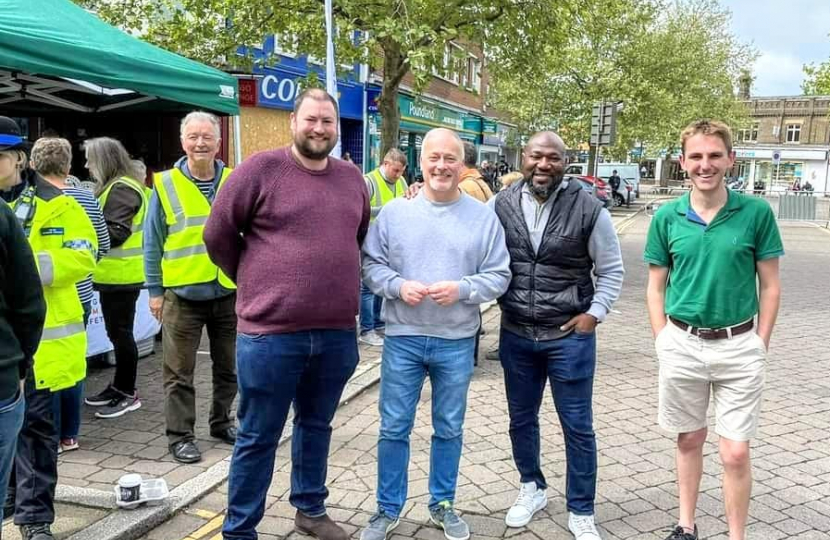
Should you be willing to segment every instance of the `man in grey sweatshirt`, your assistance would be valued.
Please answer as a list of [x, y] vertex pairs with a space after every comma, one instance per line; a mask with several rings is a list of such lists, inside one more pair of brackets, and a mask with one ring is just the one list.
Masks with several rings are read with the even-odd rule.
[[426, 183], [414, 200], [396, 199], [386, 205], [369, 231], [363, 247], [363, 277], [370, 289], [384, 298], [383, 317], [387, 326], [383, 352], [379, 406], [381, 418], [378, 451], [378, 510], [360, 536], [362, 540], [384, 540], [397, 525], [407, 494], [407, 473], [409, 458], [409, 438], [425, 377], [428, 373], [432, 387], [432, 413], [433, 431], [429, 481], [431, 522], [442, 528], [448, 540], [469, 539], [469, 528], [453, 509], [462, 444], [462, 434], [467, 392], [473, 372], [475, 337], [479, 327], [479, 304], [496, 299], [505, 292], [511, 277], [504, 231], [496, 215], [482, 203], [457, 190], [463, 163], [463, 144], [455, 133], [446, 129], [433, 129], [423, 139], [421, 165]]

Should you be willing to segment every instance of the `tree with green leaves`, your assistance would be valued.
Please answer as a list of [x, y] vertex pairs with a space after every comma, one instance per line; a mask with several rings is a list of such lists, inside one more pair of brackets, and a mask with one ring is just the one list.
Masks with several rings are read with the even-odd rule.
[[830, 58], [826, 62], [816, 65], [815, 64], [805, 65], [803, 69], [805, 73], [805, 79], [802, 85], [802, 90], [805, 95], [830, 95]]
[[[573, 0], [334, 0], [333, 13], [338, 35], [335, 45], [338, 63], [364, 62], [383, 74], [379, 108], [382, 118], [382, 152], [397, 145], [400, 116], [398, 109], [398, 92], [404, 77], [411, 72], [416, 92], [424, 88], [435, 71], [444, 71], [445, 45], [452, 40], [481, 46], [486, 41], [491, 61], [500, 62], [507, 56], [513, 66], [521, 56], [530, 61], [534, 42], [556, 42], [560, 16], [568, 13]], [[237, 67], [241, 60], [235, 56], [238, 46], [259, 47], [267, 36], [276, 35], [283, 50], [325, 58], [324, 0], [142, 0], [74, 0], [98, 13], [103, 19], [148, 41], [188, 57], [225, 69]], [[355, 31], [360, 31], [360, 39], [354, 39]]]
[[705, 117], [717, 118], [733, 125], [740, 125], [745, 117], [745, 109], [735, 98], [734, 89], [742, 68], [750, 64], [755, 54], [751, 48], [739, 42], [731, 33], [729, 12], [720, 7], [717, 0], [608, 0], [576, 14], [564, 29], [568, 37], [567, 43], [554, 46], [542, 45], [536, 49], [538, 58], [528, 75], [517, 78], [508, 72], [495, 69], [493, 104], [509, 112], [525, 132], [552, 127], [558, 129], [571, 148], [588, 141], [592, 104], [602, 100], [619, 104], [617, 144], [607, 151], [620, 160], [635, 146], [644, 145], [654, 153], [675, 147], [681, 129], [691, 121]]

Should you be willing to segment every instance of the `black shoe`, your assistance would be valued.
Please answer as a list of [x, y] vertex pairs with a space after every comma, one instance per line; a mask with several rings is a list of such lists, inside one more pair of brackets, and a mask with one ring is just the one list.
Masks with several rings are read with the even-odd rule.
[[4, 520], [9, 518], [13, 516], [15, 512], [15, 498], [14, 494], [8, 493], [4, 502], [2, 519]]
[[181, 441], [172, 445], [170, 448], [172, 454], [175, 460], [181, 463], [195, 463], [201, 461], [202, 457], [201, 453], [196, 445], [194, 441], [186, 440], [188, 441]]
[[20, 534], [23, 540], [54, 540], [50, 527], [50, 524], [46, 523], [42, 523], [40, 524], [29, 524], [20, 526]]
[[88, 405], [97, 407], [109, 405], [113, 400], [124, 396], [124, 394], [115, 389], [110, 385], [100, 393], [86, 397], [83, 401]]
[[694, 532], [692, 533], [685, 532], [684, 528], [678, 524], [671, 532], [671, 534], [664, 540], [698, 540], [698, 532], [697, 525], [694, 526]]
[[219, 430], [210, 432], [210, 435], [215, 438], [219, 439], [231, 445], [235, 444], [237, 436], [237, 427], [231, 426], [224, 429]]

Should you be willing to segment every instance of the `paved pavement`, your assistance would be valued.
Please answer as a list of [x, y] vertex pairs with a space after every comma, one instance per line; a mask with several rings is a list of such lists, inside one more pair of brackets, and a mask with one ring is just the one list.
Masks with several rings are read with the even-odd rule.
[[[754, 445], [757, 481], [752, 509], [754, 538], [826, 538], [830, 528], [830, 454], [825, 446], [830, 400], [830, 385], [821, 376], [830, 365], [830, 356], [817, 338], [824, 329], [819, 323], [827, 312], [830, 288], [820, 279], [821, 269], [830, 267], [830, 233], [804, 225], [783, 229], [788, 254], [782, 265], [785, 288], [781, 315], [771, 351], [768, 392], [759, 440]], [[612, 538], [663, 538], [659, 531], [671, 525], [675, 507], [672, 441], [655, 427], [655, 364], [644, 307], [645, 272], [639, 260], [648, 219], [641, 215], [620, 228], [628, 271], [625, 290], [613, 316], [600, 330], [595, 412], [600, 451], [600, 477], [597, 516]], [[197, 435], [206, 460], [196, 465], [178, 465], [167, 453], [163, 419], [159, 356], [150, 356], [138, 364], [143, 409], [119, 420], [98, 420], [86, 409], [80, 440], [83, 449], [61, 456], [59, 498], [68, 504], [58, 507], [58, 539], [80, 530], [73, 538], [102, 538], [100, 524], [130, 514], [120, 510], [89, 528], [90, 524], [111, 513], [112, 484], [125, 472], [164, 477], [177, 497], [176, 517], [145, 535], [148, 540], [217, 538], [225, 503], [224, 477], [231, 446], [209, 439], [206, 422], [208, 402], [200, 398]], [[475, 538], [567, 538], [563, 494], [564, 448], [551, 403], [543, 408], [546, 472], [552, 486], [549, 510], [524, 530], [506, 532], [502, 516], [515, 497], [516, 476], [510, 453], [503, 385], [499, 364], [482, 359], [470, 392], [458, 506], [470, 519]], [[331, 514], [357, 532], [374, 509], [377, 389], [373, 389], [344, 404], [337, 417], [330, 464]], [[425, 525], [429, 432], [428, 409], [421, 407], [413, 438], [410, 502], [397, 538], [439, 538], [438, 531]], [[283, 538], [291, 532], [292, 510], [287, 503], [288, 463], [286, 451], [281, 449], [260, 537]], [[701, 522], [708, 539], [725, 531], [714, 446], [708, 446]], [[356, 394], [376, 376], [377, 352], [363, 348], [361, 365], [347, 393]], [[495, 308], [484, 315], [488, 334], [483, 338], [482, 352], [496, 342], [498, 314]], [[210, 389], [209, 361], [197, 368], [198, 394], [204, 397]], [[90, 373], [88, 391], [99, 390], [110, 380], [111, 370]], [[155, 521], [147, 520], [145, 530], [168, 516], [157, 512]], [[3, 528], [4, 538], [17, 538], [9, 526]], [[191, 499], [208, 491], [208, 495], [194, 503]], [[618, 222], [626, 216], [623, 211], [614, 218]], [[98, 509], [79, 509], [78, 503]], [[422, 397], [429, 399], [428, 383]]]
[[[825, 376], [830, 366], [830, 354], [820, 336], [825, 335], [830, 291], [821, 269], [830, 268], [830, 232], [809, 226], [788, 225], [782, 230], [788, 255], [782, 261], [784, 293], [779, 321], [771, 346], [767, 389], [759, 436], [753, 444], [755, 475], [749, 537], [754, 540], [819, 540], [830, 536], [830, 449], [826, 444], [830, 418], [830, 382]], [[657, 540], [665, 537], [676, 516], [673, 439], [656, 427], [656, 363], [644, 304], [645, 270], [640, 260], [648, 218], [640, 215], [621, 234], [627, 270], [626, 286], [615, 312], [599, 330], [598, 367], [595, 386], [595, 416], [600, 454], [597, 517], [607, 539]], [[511, 455], [501, 369], [497, 362], [481, 360], [470, 390], [457, 505], [471, 525], [473, 537], [482, 540], [498, 538], [556, 540], [569, 538], [564, 497], [564, 450], [562, 438], [550, 398], [542, 409], [544, 471], [551, 483], [549, 506], [525, 529], [507, 530], [502, 519], [515, 497], [518, 481]], [[376, 387], [344, 406], [337, 415], [329, 464], [330, 514], [356, 537], [375, 507], [377, 412]], [[442, 533], [427, 524], [427, 492], [430, 386], [426, 383], [412, 440], [409, 498], [402, 523], [391, 540], [443, 538]], [[146, 536], [144, 540], [199, 539], [218, 540], [227, 489], [224, 485]], [[293, 510], [288, 503], [290, 465], [287, 449], [281, 447], [267, 502], [266, 516], [259, 527], [260, 539], [305, 539], [292, 531]], [[698, 522], [705, 539], [726, 540], [715, 439], [711, 435], [707, 447]], [[482, 352], [494, 345], [497, 335], [498, 311], [494, 309], [486, 313]]]

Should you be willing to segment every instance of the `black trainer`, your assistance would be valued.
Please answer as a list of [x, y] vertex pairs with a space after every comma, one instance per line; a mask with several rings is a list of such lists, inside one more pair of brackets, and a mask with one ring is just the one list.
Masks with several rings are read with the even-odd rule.
[[23, 540], [54, 540], [49, 523], [42, 523], [40, 524], [29, 524], [20, 526], [20, 534]]
[[85, 398], [84, 401], [87, 405], [98, 407], [109, 405], [114, 399], [125, 396], [110, 385], [101, 392]]
[[664, 540], [698, 540], [698, 529], [696, 524], [695, 524], [693, 533], [686, 532], [686, 531], [683, 527], [679, 525], [674, 528], [669, 536]]

